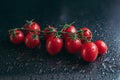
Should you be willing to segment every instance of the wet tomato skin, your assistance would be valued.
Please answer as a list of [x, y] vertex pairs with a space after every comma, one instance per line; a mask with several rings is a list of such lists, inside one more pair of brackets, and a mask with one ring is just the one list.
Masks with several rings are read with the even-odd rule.
[[[43, 34], [45, 39], [47, 40], [49, 37], [55, 36], [55, 32], [56, 32], [58, 31], [54, 28], [56, 27], [50, 26], [44, 29], [44, 34]], [[51, 31], [52, 31], [51, 33], [47, 33]]]
[[24, 42], [25, 37], [23, 32], [19, 30], [16, 30], [15, 33], [15, 35], [12, 31], [10, 34], [10, 41], [15, 44], [19, 44]]
[[[87, 39], [87, 40], [91, 40], [92, 36], [92, 33], [90, 29], [85, 27], [82, 27], [84, 28], [80, 28], [84, 31], [83, 34]], [[83, 44], [87, 42], [83, 39], [81, 39], [81, 41]], [[78, 36], [80, 39], [82, 35], [80, 34], [78, 34]]]
[[82, 46], [81, 40], [77, 39], [74, 39], [70, 38], [66, 40], [65, 43], [65, 47], [67, 51], [71, 54], [75, 54], [80, 50], [81, 44]]
[[63, 40], [61, 38], [55, 37], [50, 37], [46, 42], [46, 49], [49, 54], [54, 56], [54, 55], [58, 54], [61, 50], [63, 45]]
[[[62, 30], [62, 32], [74, 33], [76, 33], [76, 29], [75, 26], [71, 25], [70, 26]], [[70, 37], [70, 34], [64, 33], [62, 35], [62, 36], [64, 40]]]
[[92, 42], [88, 42], [84, 44], [83, 44], [80, 49], [80, 52], [81, 56], [83, 59], [84, 60], [87, 62], [91, 62], [95, 61], [98, 55], [98, 49], [96, 45]]
[[35, 36], [34, 38], [35, 34], [30, 33], [26, 35], [28, 36], [25, 37], [25, 44], [28, 48], [32, 49], [39, 46], [40, 44], [40, 39], [38, 35], [37, 34], [35, 39]]
[[[39, 23], [33, 22], [31, 24], [27, 23], [24, 25], [24, 28], [30, 30], [35, 30], [40, 31], [41, 29], [40, 30], [40, 25], [37, 24]], [[25, 31], [26, 35], [30, 33], [30, 31]], [[37, 32], [38, 35], [40, 35], [40, 32]], [[36, 32], [31, 32], [34, 33]]]
[[98, 53], [101, 55], [105, 54], [107, 52], [108, 48], [105, 42], [101, 40], [97, 40], [94, 42], [98, 48]]

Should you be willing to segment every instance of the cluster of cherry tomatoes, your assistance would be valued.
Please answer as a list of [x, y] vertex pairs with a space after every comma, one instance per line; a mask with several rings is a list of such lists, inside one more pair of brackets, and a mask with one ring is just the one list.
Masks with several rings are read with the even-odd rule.
[[10, 41], [15, 44], [25, 43], [25, 44], [27, 47], [32, 49], [38, 47], [40, 44], [41, 46], [40, 36], [41, 34], [39, 33], [43, 32], [43, 37], [45, 38], [46, 42], [46, 48], [47, 52], [51, 55], [55, 55], [59, 53], [64, 45], [66, 49], [69, 53], [75, 55], [78, 51], [83, 59], [84, 60], [88, 62], [92, 62], [95, 61], [98, 55], [102, 55], [106, 53], [108, 49], [108, 48], [105, 42], [101, 40], [96, 40], [95, 42], [91, 42], [92, 37], [92, 33], [89, 28], [84, 27], [79, 30], [76, 30], [75, 26], [74, 26], [71, 24], [65, 24], [61, 30], [62, 31], [57, 31], [57, 29], [55, 27], [51, 26], [46, 27], [42, 32], [39, 25], [38, 24], [38, 23], [31, 21], [27, 21], [27, 23], [21, 28], [17, 28], [9, 30], [10, 36]]

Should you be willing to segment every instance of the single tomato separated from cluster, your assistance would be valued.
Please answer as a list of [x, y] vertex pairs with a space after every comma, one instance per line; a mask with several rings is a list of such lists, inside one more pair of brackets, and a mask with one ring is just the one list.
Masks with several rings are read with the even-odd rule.
[[108, 49], [108, 48], [105, 42], [101, 40], [97, 40], [94, 42], [98, 48], [98, 51], [100, 55], [102, 55], [106, 53]]

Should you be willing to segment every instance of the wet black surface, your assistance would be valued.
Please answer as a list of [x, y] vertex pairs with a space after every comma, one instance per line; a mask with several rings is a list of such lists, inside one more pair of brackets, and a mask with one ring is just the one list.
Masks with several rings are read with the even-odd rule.
[[[36, 0], [27, 2], [21, 1], [14, 0], [11, 4], [3, 2], [2, 6], [3, 10], [0, 14], [0, 21], [1, 27], [0, 31], [1, 35], [0, 44], [0, 80], [54, 80], [120, 80], [120, 45], [120, 33], [119, 35], [120, 29], [120, 1], [118, 0], [94, 0], [86, 1], [88, 0], [82, 1], [83, 0], [69, 1], [70, 2], [64, 1], [40, 1], [39, 2]], [[104, 40], [107, 44], [109, 48], [107, 54], [103, 56], [99, 56], [95, 62], [91, 63], [87, 63], [83, 61], [84, 60], [77, 58], [80, 56], [78, 55], [74, 56], [67, 53], [65, 49], [63, 48], [61, 52], [56, 56], [53, 57], [49, 55], [48, 54], [45, 49], [45, 43], [42, 39], [42, 45], [40, 49], [35, 49], [33, 50], [26, 48], [24, 44], [19, 45], [15, 45], [10, 42], [9, 40], [9, 36], [7, 32], [8, 29], [13, 28], [15, 28], [11, 26], [19, 27], [23, 26], [25, 20], [27, 19], [31, 19], [34, 18], [36, 22], [40, 23], [42, 30], [48, 24], [53, 25], [59, 29], [60, 29], [65, 22], [69, 23], [75, 21], [75, 25], [77, 29], [78, 28], [85, 26], [89, 28], [90, 28], [93, 33], [93, 41], [100, 39]], [[8, 6], [7, 8], [5, 5], [6, 3]], [[34, 4], [34, 7], [30, 6]]]

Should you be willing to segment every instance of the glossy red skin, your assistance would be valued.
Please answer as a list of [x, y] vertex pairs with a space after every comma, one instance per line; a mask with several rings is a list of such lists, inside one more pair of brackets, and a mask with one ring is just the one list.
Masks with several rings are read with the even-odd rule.
[[16, 30], [16, 36], [15, 38], [13, 33], [10, 34], [10, 41], [15, 44], [19, 44], [24, 42], [25, 37], [23, 32], [19, 30]]
[[28, 33], [25, 39], [25, 43], [27, 47], [32, 49], [39, 46], [40, 44], [40, 39], [38, 35], [37, 34], [38, 38], [39, 39], [35, 39], [31, 36], [34, 35], [30, 33], [29, 35]]
[[98, 53], [101, 55], [105, 54], [107, 52], [108, 48], [105, 42], [101, 40], [97, 40], [94, 42], [98, 48]]
[[[54, 33], [58, 31], [53, 27], [50, 26], [44, 29], [44, 34], [43, 34], [45, 39], [47, 40], [48, 38], [54, 36], [56, 34]], [[51, 33], [46, 33], [50, 31], [49, 28], [53, 29], [53, 32]]]
[[46, 42], [46, 48], [49, 54], [54, 56], [54, 55], [58, 54], [61, 50], [63, 45], [63, 40], [59, 38], [55, 37], [50, 37]]
[[[64, 29], [63, 30], [62, 32], [75, 33], [76, 33], [76, 28], [72, 25]], [[63, 33], [62, 36], [64, 40], [70, 37], [69, 34], [65, 33]]]
[[98, 55], [98, 49], [96, 45], [92, 42], [88, 42], [84, 44], [83, 44], [80, 49], [80, 52], [81, 56], [83, 59], [84, 60], [87, 62], [91, 62], [95, 61]]
[[[84, 35], [87, 39], [88, 40], [90, 40], [92, 38], [92, 34], [91, 30], [85, 27], [83, 27], [82, 29], [84, 32], [85, 30]], [[85, 40], [81, 40], [81, 41], [83, 44], [87, 42]], [[80, 37], [81, 37], [80, 33], [79, 36]]]
[[66, 40], [65, 43], [65, 47], [70, 54], [76, 54], [80, 49], [80, 48], [82, 45], [81, 41], [79, 39], [75, 39], [75, 40], [71, 38], [70, 38]]
[[[40, 31], [41, 30], [39, 25], [35, 22], [32, 22], [31, 26], [30, 24], [26, 24], [25, 23], [24, 28], [30, 30], [35, 30]], [[30, 33], [29, 31], [26, 31], [26, 35]], [[40, 35], [40, 32], [37, 32], [38, 35]], [[32, 33], [34, 33], [33, 31]]]

